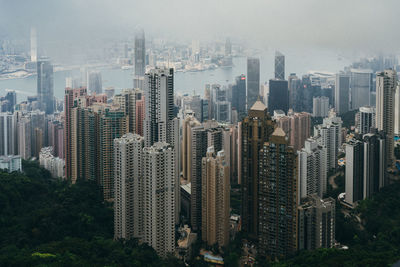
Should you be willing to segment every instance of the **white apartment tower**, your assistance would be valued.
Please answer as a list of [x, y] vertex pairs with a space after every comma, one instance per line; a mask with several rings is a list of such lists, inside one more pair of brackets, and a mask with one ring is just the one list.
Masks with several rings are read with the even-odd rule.
[[136, 134], [128, 133], [119, 138], [114, 140], [114, 226], [114, 239], [123, 239], [140, 238], [143, 230], [142, 220], [143, 210], [142, 211], [143, 203], [143, 171], [142, 158], [144, 142], [144, 138]]
[[317, 138], [310, 138], [305, 141], [305, 147], [298, 152], [298, 163], [299, 191], [299, 204], [300, 200], [312, 194], [316, 194], [322, 198], [327, 189], [327, 149], [319, 144]]
[[168, 253], [174, 253], [175, 249], [175, 204], [176, 198], [175, 194], [176, 178], [176, 167], [175, 163], [177, 160], [173, 147], [164, 142], [158, 142], [151, 146], [143, 149], [143, 204], [143, 230], [142, 241], [153, 247], [161, 257], [166, 257]]

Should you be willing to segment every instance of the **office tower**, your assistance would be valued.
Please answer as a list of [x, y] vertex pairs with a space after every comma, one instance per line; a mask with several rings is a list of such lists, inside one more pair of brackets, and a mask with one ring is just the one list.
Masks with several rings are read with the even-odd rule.
[[17, 127], [17, 123], [16, 116], [10, 113], [0, 113], [0, 156], [16, 155], [18, 153], [17, 140], [16, 141], [17, 135], [16, 136]]
[[170, 123], [174, 117], [174, 98], [173, 73], [173, 69], [161, 68], [157, 68], [149, 71], [145, 76], [145, 102], [146, 100], [145, 108], [144, 131], [146, 146], [150, 146], [156, 142], [168, 142], [169, 144]]
[[342, 136], [341, 138], [342, 130], [342, 122], [339, 116], [337, 118], [335, 113], [331, 113], [328, 118], [324, 118], [323, 124], [314, 126], [314, 136], [319, 138], [317, 139], [319, 143], [327, 149], [327, 161], [328, 171], [333, 168], [337, 168], [337, 160], [338, 150], [342, 143]]
[[258, 99], [250, 109], [248, 116], [242, 121], [240, 134], [241, 142], [241, 156], [240, 163], [241, 171], [240, 176], [242, 187], [242, 230], [254, 237], [257, 237], [258, 225], [258, 218], [259, 196], [258, 198], [259, 187], [258, 179], [259, 173], [259, 150], [265, 142], [267, 142], [274, 129], [275, 125], [270, 116], [265, 105], [260, 101]]
[[72, 144], [71, 139], [72, 141], [72, 127], [71, 123], [72, 119], [72, 110], [74, 106], [75, 99], [79, 97], [86, 96], [87, 92], [86, 88], [82, 87], [77, 89], [67, 88], [65, 89], [64, 106], [64, 112], [65, 120], [64, 125], [65, 133], [64, 137], [65, 165], [66, 171], [65, 171], [67, 179], [71, 179], [72, 175]]
[[37, 94], [40, 106], [40, 110], [45, 111], [47, 115], [54, 113], [54, 88], [53, 67], [49, 61], [37, 61]]
[[281, 53], [278, 51], [276, 51], [275, 54], [275, 79], [280, 80], [285, 80], [285, 56]]
[[[135, 43], [134, 47], [134, 51], [135, 73], [134, 71], [135, 76], [144, 76], [145, 74], [145, 65], [146, 67], [145, 56], [146, 52], [145, 47], [145, 34], [143, 30], [138, 30], [140, 31], [136, 32], [135, 37], [134, 43]], [[139, 87], [134, 87], [137, 88]]]
[[346, 160], [345, 179], [345, 201], [350, 204], [353, 204], [358, 201], [363, 199], [363, 171], [364, 167], [363, 164], [364, 144], [359, 140], [352, 139], [347, 143], [345, 145]]
[[298, 250], [314, 250], [320, 248], [332, 248], [335, 243], [335, 199], [331, 198], [322, 199], [315, 194], [308, 197], [298, 209]]
[[351, 99], [351, 109], [353, 110], [363, 106], [369, 106], [370, 102], [369, 98], [372, 87], [372, 71], [367, 69], [351, 69], [350, 77]]
[[327, 151], [325, 147], [321, 146], [315, 138], [310, 138], [305, 141], [305, 147], [298, 152], [298, 166], [299, 188], [299, 201], [304, 198], [312, 194], [317, 194], [321, 199], [327, 190]]
[[259, 96], [260, 84], [260, 62], [258, 58], [247, 58], [247, 102], [246, 107], [247, 105], [247, 110], [254, 105], [254, 104], [257, 100]]
[[143, 171], [144, 167], [142, 162], [144, 141], [143, 137], [136, 134], [128, 133], [117, 139], [114, 139], [114, 188], [115, 193], [114, 202], [114, 239], [125, 239], [140, 238], [143, 230], [142, 220], [143, 210], [143, 178], [144, 180]]
[[202, 159], [202, 240], [209, 245], [217, 244], [221, 247], [225, 247], [229, 242], [229, 237], [230, 197], [230, 173], [228, 164], [224, 161], [224, 150], [219, 151], [216, 156], [212, 146], [207, 149], [207, 156]]
[[371, 196], [378, 191], [387, 184], [386, 179], [386, 166], [385, 157], [386, 141], [383, 133], [371, 133], [363, 135], [364, 149], [364, 164], [363, 195], [363, 199], [367, 198]]
[[313, 117], [327, 117], [329, 113], [329, 98], [324, 96], [320, 97], [314, 97], [313, 100]]
[[232, 87], [232, 108], [234, 108], [237, 110], [240, 121], [245, 116], [246, 110], [246, 76], [242, 74], [242, 75], [236, 77], [235, 79], [235, 83]]
[[18, 154], [24, 159], [27, 160], [32, 156], [31, 147], [32, 136], [31, 123], [30, 119], [27, 117], [22, 117], [18, 122], [18, 146], [19, 150]]
[[216, 114], [215, 119], [219, 122], [225, 122], [230, 123], [231, 121], [231, 103], [228, 101], [218, 101], [216, 104], [215, 108]]
[[17, 102], [17, 98], [16, 93], [14, 90], [6, 90], [7, 92], [5, 97], [1, 97], [0, 99], [1, 103], [1, 112], [9, 112], [13, 113], [14, 111], [14, 106], [15, 106]]
[[138, 116], [137, 117], [136, 110], [137, 110], [136, 106], [137, 102], [141, 100], [142, 98], [143, 93], [141, 90], [137, 89], [125, 89], [119, 94], [114, 96], [113, 101], [113, 103], [119, 105], [120, 109], [128, 116], [129, 128], [129, 132], [134, 133], [138, 133], [137, 129], [136, 128], [137, 123], [136, 120]]
[[191, 177], [192, 155], [192, 128], [201, 125], [199, 121], [192, 115], [187, 115], [184, 119], [183, 123], [182, 124], [182, 146], [181, 144], [182, 152], [181, 154], [182, 158], [182, 174], [183, 178], [187, 180], [188, 183], [191, 182]]
[[350, 101], [349, 102], [350, 86], [350, 77], [348, 74], [341, 73], [337, 74], [336, 73], [335, 86], [335, 108], [337, 113], [341, 115], [342, 114], [346, 113], [349, 109], [349, 105]]
[[144, 88], [144, 76], [136, 76], [135, 78], [134, 76], [133, 83], [133, 88], [143, 90]]
[[356, 115], [356, 129], [359, 134], [363, 135], [369, 133], [371, 128], [376, 128], [375, 108], [373, 107], [361, 107], [360, 106], [359, 111]]
[[119, 110], [114, 110], [106, 108], [100, 115], [99, 120], [98, 133], [99, 131], [99, 146], [100, 144], [99, 154], [100, 185], [102, 189], [105, 200], [112, 200], [114, 196], [114, 179], [113, 162], [114, 164], [113, 155], [113, 140], [122, 136], [128, 132], [128, 119], [124, 112]]
[[30, 56], [31, 62], [36, 62], [37, 60], [37, 36], [36, 29], [37, 28], [31, 27], [30, 36]]
[[311, 115], [305, 112], [297, 113], [289, 112], [287, 116], [283, 115], [275, 118], [277, 125], [284, 130], [290, 141], [290, 145], [294, 147], [295, 151], [297, 151], [304, 147], [304, 143], [306, 139], [310, 137], [311, 119]]
[[258, 255], [272, 259], [289, 256], [297, 250], [297, 186], [298, 182], [297, 177], [297, 161], [295, 151], [290, 147], [283, 130], [279, 127], [274, 130], [268, 141], [264, 143], [260, 151], [258, 189], [258, 221]]
[[302, 84], [301, 79], [298, 78], [295, 73], [291, 73], [289, 77], [288, 78], [288, 84], [289, 104], [289, 109], [292, 109], [297, 112], [304, 111], [302, 110], [302, 106], [301, 95], [302, 97], [301, 90], [302, 90], [301, 86]]
[[101, 94], [102, 92], [102, 77], [101, 72], [97, 71], [90, 71], [92, 72], [87, 72], [87, 89], [91, 94], [95, 93], [97, 94]]
[[285, 113], [288, 111], [289, 107], [288, 83], [288, 82], [284, 80], [278, 80], [274, 79], [276, 80], [270, 80], [269, 83], [269, 90], [268, 105], [268, 109], [271, 115], [276, 110], [281, 110], [285, 112]]
[[144, 93], [142, 93], [141, 98], [136, 100], [136, 119], [135, 117], [136, 125], [136, 131], [138, 135], [144, 136], [143, 130], [144, 126], [145, 108], [145, 100]]
[[394, 110], [395, 102], [394, 97], [397, 84], [397, 76], [396, 71], [392, 70], [386, 70], [377, 74], [376, 79], [376, 90], [377, 94], [376, 107], [376, 125], [378, 130], [385, 132], [386, 136], [386, 162], [389, 167], [394, 165], [394, 160], [394, 114], [395, 114]]
[[400, 87], [399, 83], [396, 87], [395, 98], [394, 103], [395, 101], [394, 108], [394, 134], [396, 135], [400, 135]]
[[154, 248], [158, 255], [162, 257], [166, 257], [168, 253], [174, 253], [175, 249], [175, 189], [176, 184], [175, 163], [176, 159], [174, 149], [166, 143], [158, 142], [149, 147], [143, 149], [143, 214], [143, 228], [142, 241]]

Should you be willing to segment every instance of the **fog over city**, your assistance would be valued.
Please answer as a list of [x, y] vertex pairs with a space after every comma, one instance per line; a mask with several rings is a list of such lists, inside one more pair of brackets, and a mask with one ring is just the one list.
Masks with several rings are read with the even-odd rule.
[[60, 1], [48, 0], [26, 1], [0, 0], [0, 36], [26, 37], [31, 26], [36, 26], [39, 30], [39, 38], [44, 46], [53, 46], [66, 41], [80, 44], [90, 41], [98, 41], [109, 38], [129, 38], [137, 27], [144, 28], [148, 37], [169, 39], [179, 41], [223, 39], [227, 37], [258, 48], [303, 47], [321, 47], [325, 49], [340, 50], [347, 53], [360, 52], [379, 52], [383, 50], [395, 52], [400, 39], [400, 35], [396, 34], [398, 30], [398, 13], [400, 2], [396, 0], [373, 1], [369, 0], [357, 0], [351, 1], [341, 0], [331, 1], [309, 0], [300, 1], [282, 0], [253, 0], [249, 1], [231, 0], [208, 0], [198, 1], [176, 0], [166, 1], [156, 0], [142, 1], [120, 0], [112, 1], [80, 0]]

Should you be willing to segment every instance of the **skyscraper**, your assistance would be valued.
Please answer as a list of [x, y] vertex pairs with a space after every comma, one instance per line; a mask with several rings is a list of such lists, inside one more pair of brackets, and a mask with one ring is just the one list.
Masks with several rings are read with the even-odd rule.
[[153, 247], [160, 257], [166, 257], [168, 253], [174, 253], [175, 249], [175, 204], [176, 198], [175, 193], [176, 173], [175, 162], [177, 159], [173, 148], [166, 143], [158, 142], [149, 147], [145, 147], [143, 151], [143, 170], [144, 174], [143, 187], [143, 230], [142, 241]]
[[136, 32], [135, 37], [134, 53], [135, 71], [135, 76], [144, 76], [145, 74], [145, 65], [146, 67], [145, 56], [146, 51], [145, 48], [145, 34], [143, 30], [140, 30]]
[[31, 27], [30, 36], [30, 56], [31, 62], [36, 62], [37, 60], [37, 36], [36, 29], [37, 28]]
[[89, 71], [91, 72], [87, 72], [87, 90], [91, 93], [101, 94], [102, 92], [102, 79], [101, 72], [97, 71]]
[[257, 100], [259, 96], [260, 84], [260, 62], [258, 58], [247, 58], [247, 109], [248, 109], [253, 106], [253, 105]]
[[228, 164], [225, 161], [225, 152], [222, 150], [218, 152], [215, 157], [214, 147], [208, 147], [207, 156], [202, 159], [202, 240], [206, 242], [210, 245], [218, 244], [219, 246], [224, 247], [229, 243], [229, 238], [230, 192], [230, 173]]
[[281, 110], [285, 112], [285, 113], [289, 110], [289, 105], [288, 82], [284, 80], [279, 80], [275, 79], [269, 81], [269, 90], [268, 105], [268, 109], [271, 115], [276, 110]]
[[369, 133], [370, 133], [371, 128], [376, 128], [376, 115], [375, 108], [373, 107], [360, 107], [359, 111], [356, 115], [356, 129], [359, 134], [363, 135]]
[[345, 180], [345, 201], [350, 204], [353, 204], [358, 201], [363, 199], [363, 174], [364, 164], [363, 159], [364, 147], [362, 142], [358, 140], [353, 139], [346, 143], [345, 146], [346, 159]]
[[335, 242], [335, 200], [332, 198], [323, 199], [316, 195], [312, 195], [305, 199], [303, 204], [298, 209], [298, 226], [299, 230], [298, 235], [298, 250], [314, 250], [320, 248], [330, 248], [334, 246]]
[[143, 137], [136, 134], [128, 133], [117, 139], [114, 139], [114, 189], [115, 193], [114, 202], [114, 239], [123, 239], [140, 238], [142, 234], [143, 228], [142, 221], [143, 223], [143, 178], [143, 150], [144, 142]]
[[0, 113], [0, 156], [16, 155], [18, 153], [17, 144], [17, 139], [16, 141], [17, 135], [17, 122], [16, 118], [13, 114], [9, 113]]
[[272, 259], [289, 256], [297, 250], [297, 182], [297, 161], [295, 151], [289, 145], [283, 130], [279, 127], [274, 130], [269, 141], [264, 143], [260, 151], [258, 189], [259, 194], [258, 197], [258, 247], [257, 251], [260, 256]]
[[313, 117], [327, 117], [329, 113], [329, 98], [324, 96], [320, 97], [314, 97], [313, 100]]
[[351, 69], [350, 83], [351, 91], [351, 109], [353, 110], [363, 106], [368, 106], [370, 103], [370, 92], [372, 88], [372, 71], [364, 69]]
[[295, 73], [291, 73], [289, 77], [288, 78], [289, 101], [289, 108], [290, 108], [297, 112], [304, 111], [302, 110], [302, 106], [301, 95], [302, 97], [301, 90], [301, 79], [298, 78]]
[[137, 89], [125, 89], [119, 94], [114, 96], [113, 101], [113, 103], [119, 105], [121, 110], [124, 111], [125, 115], [130, 116], [128, 117], [129, 125], [129, 132], [134, 133], [138, 133], [138, 130], [136, 128], [137, 124], [136, 120], [138, 116], [136, 114], [136, 103], [140, 100], [141, 100], [143, 92], [141, 90]]
[[386, 135], [386, 162], [389, 166], [393, 166], [394, 162], [394, 109], [395, 103], [394, 97], [397, 84], [397, 76], [396, 71], [392, 70], [385, 70], [385, 71], [378, 73], [376, 79], [376, 90], [377, 94], [376, 107], [376, 125], [379, 131], [383, 131]]
[[268, 113], [266, 106], [260, 101], [258, 99], [250, 109], [248, 116], [242, 121], [240, 134], [241, 142], [241, 154], [240, 165], [241, 171], [240, 175], [242, 187], [242, 229], [253, 237], [257, 237], [258, 231], [258, 218], [259, 199], [258, 195], [259, 189], [259, 151], [263, 144], [268, 141], [270, 136], [274, 130], [275, 124]]
[[387, 140], [385, 140], [384, 134], [380, 133], [372, 134], [374, 133], [368, 133], [363, 136], [364, 148], [364, 164], [363, 195], [364, 199], [369, 197], [380, 190], [383, 187], [387, 185], [386, 176], [386, 171], [385, 152], [386, 146], [385, 144]]
[[48, 60], [42, 60], [37, 62], [37, 94], [40, 106], [40, 110], [45, 111], [46, 114], [50, 114], [54, 113], [54, 88], [53, 67]]
[[298, 163], [299, 191], [299, 200], [308, 196], [312, 194], [317, 194], [321, 199], [326, 192], [327, 188], [327, 151], [325, 147], [321, 146], [315, 138], [310, 138], [305, 141], [305, 147], [298, 152]]
[[342, 114], [346, 113], [349, 109], [349, 105], [350, 83], [350, 76], [346, 74], [342, 73], [338, 73], [340, 74], [336, 74], [335, 87], [335, 108], [337, 113], [341, 115]]
[[149, 71], [145, 76], [145, 83], [144, 88], [146, 105], [145, 106], [144, 133], [146, 146], [150, 146], [156, 142], [166, 142], [170, 143], [170, 132], [171, 134], [170, 124], [174, 116], [174, 92], [173, 75], [174, 77], [173, 69], [163, 68], [157, 68]]
[[242, 74], [235, 79], [235, 83], [232, 87], [232, 108], [234, 108], [237, 110], [239, 117], [240, 121], [243, 118], [246, 111], [246, 76]]
[[275, 54], [275, 79], [281, 80], [285, 80], [285, 56], [281, 53], [278, 51], [276, 51]]

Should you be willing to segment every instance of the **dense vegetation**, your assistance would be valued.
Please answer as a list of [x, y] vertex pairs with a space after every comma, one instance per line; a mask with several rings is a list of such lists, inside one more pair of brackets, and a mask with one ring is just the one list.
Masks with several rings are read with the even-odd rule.
[[335, 249], [321, 249], [314, 251], [303, 251], [291, 259], [278, 263], [271, 264], [271, 266], [373, 266], [390, 266], [400, 259], [400, 181], [385, 188], [380, 192], [369, 199], [362, 201], [357, 208], [346, 217], [341, 212], [337, 214], [337, 222], [336, 238], [343, 244], [349, 246], [349, 250]]
[[96, 185], [88, 182], [82, 182], [75, 185], [70, 185], [65, 182], [53, 180], [48, 172], [40, 167], [34, 162], [23, 162], [24, 174], [0, 172], [0, 266], [180, 266], [179, 262], [174, 259], [161, 260], [151, 247], [139, 245], [134, 241], [123, 243], [119, 241], [113, 241], [113, 218], [112, 209], [109, 204], [103, 202], [101, 193]]

